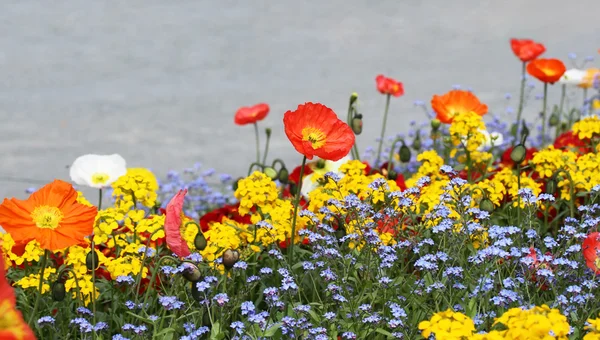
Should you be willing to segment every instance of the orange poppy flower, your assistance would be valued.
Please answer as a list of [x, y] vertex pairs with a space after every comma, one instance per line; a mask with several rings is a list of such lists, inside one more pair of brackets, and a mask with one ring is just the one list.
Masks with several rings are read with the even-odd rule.
[[298, 152], [311, 159], [315, 156], [319, 157], [325, 160], [337, 161], [347, 155], [350, 151], [355, 141], [355, 137], [351, 128], [345, 123], [337, 118], [337, 116], [333, 110], [319, 103], [314, 103], [309, 102], [299, 105], [295, 111], [287, 111], [284, 115], [283, 121], [286, 135]]
[[5, 269], [2, 251], [0, 249], [0, 311], [3, 311], [0, 314], [0, 339], [7, 340], [34, 340], [37, 338], [24, 320], [21, 313], [16, 309], [16, 300], [13, 289], [6, 279]]
[[270, 111], [270, 107], [266, 103], [261, 103], [256, 105], [248, 107], [241, 107], [236, 113], [234, 119], [236, 125], [242, 125], [253, 124], [264, 119]]
[[543, 82], [552, 84], [559, 80], [567, 70], [563, 62], [557, 59], [537, 59], [530, 62], [527, 66], [527, 72], [532, 76]]
[[398, 97], [404, 94], [403, 84], [391, 78], [386, 77], [382, 75], [378, 75], [376, 78], [376, 82], [378, 91], [383, 94], [388, 94], [393, 96]]
[[583, 256], [586, 261], [586, 265], [591, 269], [597, 274], [600, 274], [600, 232], [594, 232], [589, 234], [583, 242], [582, 245]]
[[77, 202], [78, 194], [71, 184], [60, 180], [55, 180], [32, 194], [27, 200], [5, 199], [0, 206], [0, 224], [12, 237], [15, 242], [15, 247], [21, 248], [34, 239], [39, 242], [42, 249], [53, 251], [61, 250], [72, 245], [86, 245], [84, 238], [93, 233], [93, 226], [97, 212], [97, 208], [84, 205]]
[[488, 109], [487, 105], [481, 103], [477, 97], [472, 92], [461, 90], [453, 90], [441, 96], [435, 94], [431, 101], [432, 108], [437, 113], [437, 118], [440, 122], [448, 124], [452, 122], [453, 119], [456, 115], [468, 112], [474, 112], [479, 115], [482, 116], [487, 113]]
[[520, 60], [524, 62], [528, 62], [535, 59], [542, 54], [546, 50], [544, 45], [529, 39], [511, 39], [511, 47], [514, 53]]

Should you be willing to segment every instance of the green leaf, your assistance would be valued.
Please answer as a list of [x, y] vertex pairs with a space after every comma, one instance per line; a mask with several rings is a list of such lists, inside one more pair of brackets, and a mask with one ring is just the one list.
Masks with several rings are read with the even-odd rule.
[[281, 322], [277, 322], [279, 323], [275, 323], [275, 324], [265, 331], [264, 336], [267, 337], [273, 337], [277, 331], [281, 328], [282, 324]]
[[221, 330], [221, 326], [219, 322], [217, 320], [212, 326], [210, 337], [211, 340], [220, 340], [224, 338], [225, 336], [223, 332]]
[[394, 338], [394, 335], [387, 331], [381, 328], [378, 328], [374, 331], [380, 334], [385, 335], [385, 336]]

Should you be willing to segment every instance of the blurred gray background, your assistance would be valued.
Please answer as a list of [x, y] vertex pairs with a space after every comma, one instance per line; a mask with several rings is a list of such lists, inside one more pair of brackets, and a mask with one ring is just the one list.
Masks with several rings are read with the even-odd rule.
[[[283, 113], [306, 101], [323, 102], [344, 117], [349, 93], [358, 91], [366, 128], [359, 138], [361, 152], [379, 134], [384, 98], [376, 91], [374, 77], [381, 72], [404, 83], [406, 95], [392, 101], [388, 133], [406, 132], [412, 119], [424, 119], [423, 111], [412, 104], [416, 99], [428, 102], [433, 94], [442, 94], [456, 84], [472, 88], [493, 112], [502, 113], [506, 107], [505, 92], [518, 93], [520, 64], [509, 47], [510, 37], [531, 38], [547, 44], [546, 56], [566, 59], [570, 51], [582, 57], [595, 54], [600, 45], [600, 0], [535, 0], [477, 1], [473, 0], [317, 1], [186, 1], [130, 0], [124, 1], [0, 0], [0, 196], [27, 197], [23, 190], [38, 183], [17, 182], [15, 178], [50, 180], [54, 178], [68, 179], [67, 165], [83, 153], [121, 153], [132, 167], [149, 167], [162, 177], [170, 169], [182, 169], [199, 162], [218, 171], [241, 176], [255, 156], [253, 128], [234, 126], [233, 116], [238, 107], [265, 101], [271, 105], [271, 113], [260, 125], [274, 128], [270, 154], [295, 163], [301, 159], [286, 138], [282, 126]], [[528, 107], [530, 117], [539, 106]]]

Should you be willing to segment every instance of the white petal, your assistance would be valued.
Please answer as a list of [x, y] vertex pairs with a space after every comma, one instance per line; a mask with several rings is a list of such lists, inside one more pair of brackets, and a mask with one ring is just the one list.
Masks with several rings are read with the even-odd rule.
[[578, 85], [582, 83], [586, 74], [586, 71], [578, 69], [568, 69], [559, 80], [558, 83], [568, 85]]
[[[108, 186], [125, 174], [127, 170], [125, 160], [119, 154], [103, 155], [88, 154], [79, 157], [74, 161], [70, 168], [70, 177], [76, 184], [85, 185], [96, 188], [100, 188]], [[108, 180], [104, 183], [94, 183], [92, 178], [96, 174], [104, 174], [108, 176]]]

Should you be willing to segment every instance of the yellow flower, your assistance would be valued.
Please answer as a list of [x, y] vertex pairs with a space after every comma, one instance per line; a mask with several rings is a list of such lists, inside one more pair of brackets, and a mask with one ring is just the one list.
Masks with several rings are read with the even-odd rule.
[[457, 340], [470, 337], [475, 330], [475, 326], [473, 320], [461, 313], [453, 311], [449, 309], [443, 312], [438, 312], [433, 315], [430, 320], [420, 322], [418, 327], [423, 337], [428, 338], [433, 334], [437, 340], [438, 339]]
[[579, 122], [574, 123], [572, 129], [574, 134], [581, 140], [592, 138], [593, 135], [600, 135], [600, 120], [597, 115], [592, 115], [582, 118]]
[[595, 318], [597, 319], [588, 319], [587, 321], [588, 325], [585, 326], [585, 330], [589, 331], [588, 332], [583, 338], [583, 340], [600, 340], [600, 318]]
[[531, 161], [531, 162], [541, 178], [552, 177], [557, 170], [561, 169], [569, 171], [575, 168], [575, 162], [578, 156], [573, 152], [556, 149], [551, 145], [546, 148], [535, 153]]
[[77, 200], [77, 202], [87, 206], [95, 206], [91, 203], [86, 199], [81, 191], [77, 191], [78, 195]]
[[[430, 176], [433, 183], [439, 176], [439, 172], [441, 167], [444, 163], [443, 158], [439, 156], [435, 150], [429, 150], [423, 152], [416, 157], [417, 161], [421, 163], [421, 165], [415, 174], [405, 181], [407, 188], [414, 187], [419, 179], [425, 176]], [[445, 175], [440, 177], [446, 177]]]
[[254, 206], [260, 207], [269, 206], [278, 198], [278, 192], [275, 184], [268, 176], [258, 171], [256, 171], [248, 177], [243, 179], [238, 182], [238, 187], [234, 194], [235, 196], [240, 202], [239, 212], [241, 216], [247, 215]]
[[520, 308], [511, 308], [495, 321], [494, 325], [503, 324], [507, 329], [499, 332], [506, 338], [511, 339], [568, 339], [568, 335], [570, 328], [566, 317], [560, 313], [558, 309], [551, 309], [546, 305], [536, 306], [528, 310], [523, 310]]
[[[146, 169], [142, 168], [129, 168], [126, 174], [118, 179], [112, 184], [113, 192], [113, 196], [117, 198], [117, 205], [122, 204], [126, 205], [118, 208], [123, 208], [133, 205], [133, 202], [138, 202], [145, 206], [150, 208], [155, 206], [157, 197], [158, 183], [153, 173]], [[126, 212], [127, 209], [121, 210]]]
[[[486, 141], [486, 135], [480, 131], [485, 131], [486, 128], [481, 116], [474, 112], [468, 112], [455, 117], [450, 125], [449, 132], [452, 142], [455, 147], [463, 146], [470, 153], [478, 150]], [[452, 150], [450, 157], [454, 157], [458, 149], [456, 148]]]
[[[30, 288], [35, 288], [36, 290], [39, 288], [40, 276], [39, 274], [31, 274], [24, 277], [13, 284], [19, 286], [25, 289]], [[44, 282], [42, 286], [42, 295], [50, 290], [50, 286], [47, 282], [49, 281], [50, 275], [56, 273], [56, 268], [47, 267], [44, 271]]]
[[12, 249], [15, 243], [10, 234], [8, 233], [0, 233], [0, 243], [1, 241], [3, 255], [5, 259], [5, 265], [8, 267], [11, 262], [8, 261], [13, 261], [16, 265], [21, 265], [25, 262], [39, 262], [44, 252], [40, 247], [38, 242], [34, 240], [29, 242], [25, 247], [24, 253], [20, 257], [12, 252]]

